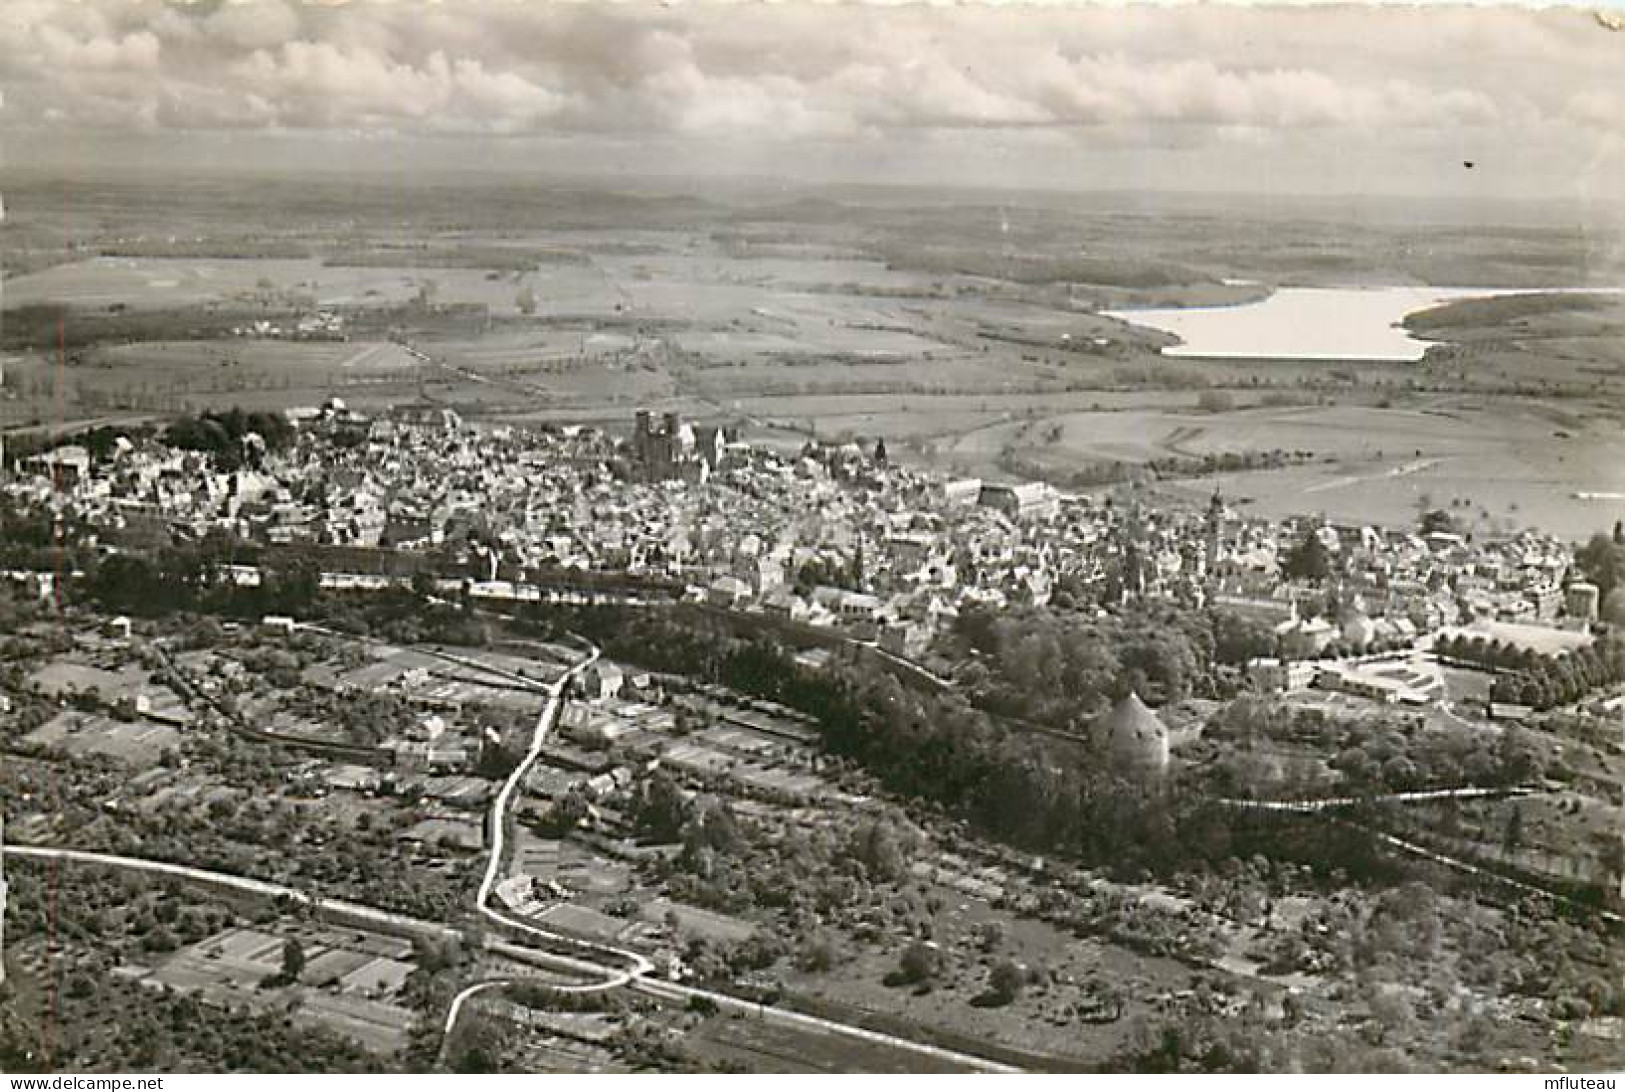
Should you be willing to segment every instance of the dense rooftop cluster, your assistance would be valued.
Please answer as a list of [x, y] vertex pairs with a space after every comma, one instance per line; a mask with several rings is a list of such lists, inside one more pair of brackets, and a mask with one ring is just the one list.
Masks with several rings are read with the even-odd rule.
[[642, 414], [630, 440], [590, 428], [469, 427], [442, 406], [408, 405], [371, 420], [336, 402], [293, 416], [298, 431], [270, 446], [254, 431], [241, 437], [241, 458], [172, 446], [176, 436], [116, 442], [98, 459], [83, 447], [62, 447], [25, 461], [5, 487], [14, 499], [94, 528], [101, 544], [134, 549], [213, 536], [248, 543], [396, 549], [415, 553], [495, 594], [566, 571], [622, 574], [678, 582], [718, 606], [757, 610], [799, 622], [847, 629], [900, 655], [916, 655], [962, 607], [1042, 606], [1058, 593], [1109, 608], [1143, 596], [1218, 607], [1275, 629], [1272, 651], [1287, 659], [1410, 644], [1421, 634], [1478, 620], [1585, 627], [1597, 615], [1597, 596], [1570, 576], [1571, 552], [1561, 541], [1532, 533], [1478, 542], [1443, 529], [1409, 531], [1332, 525], [1310, 517], [1273, 521], [1242, 517], [1216, 494], [1206, 511], [1060, 494], [1039, 483], [1006, 485], [948, 478], [891, 463], [880, 448], [810, 443], [798, 452], [778, 452], [733, 441], [725, 429], [698, 430], [670, 416], [656, 427]]

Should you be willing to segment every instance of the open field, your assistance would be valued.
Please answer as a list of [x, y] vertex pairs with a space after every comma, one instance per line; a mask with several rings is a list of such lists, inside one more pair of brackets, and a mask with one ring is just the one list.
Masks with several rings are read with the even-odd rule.
[[98, 666], [66, 658], [55, 658], [30, 675], [30, 682], [46, 694], [59, 697], [78, 691], [89, 691], [110, 702], [150, 684], [150, 674], [134, 664], [119, 664], [117, 668]]
[[329, 265], [317, 260], [241, 258], [199, 259], [152, 257], [99, 257], [9, 279], [4, 283], [7, 307], [51, 304], [95, 308], [158, 308], [238, 302], [261, 304], [299, 303], [317, 307], [356, 307], [406, 303], [426, 291], [437, 304], [485, 304], [498, 314], [519, 314], [518, 297], [527, 284], [541, 299], [554, 300], [557, 310], [613, 311], [617, 297], [590, 268], [552, 267], [529, 273], [500, 269]]
[[[213, 408], [311, 405], [334, 393], [361, 410], [426, 396], [481, 419], [625, 426], [637, 406], [742, 426], [747, 438], [793, 448], [809, 437], [887, 439], [896, 456], [987, 478], [1038, 472], [1062, 482], [1099, 464], [1308, 451], [1315, 463], [1204, 479], [1272, 514], [1305, 511], [1406, 523], [1422, 495], [1466, 502], [1478, 527], [1531, 524], [1575, 536], [1618, 519], [1622, 504], [1572, 496], [1621, 492], [1617, 408], [1625, 403], [1625, 324], [1618, 295], [1549, 292], [1446, 306], [1411, 316], [1409, 334], [1439, 342], [1422, 362], [1166, 358], [1171, 338], [1101, 310], [1248, 303], [1279, 287], [1390, 286], [1425, 297], [1438, 284], [1510, 289], [1618, 287], [1623, 252], [1595, 231], [1486, 213], [1481, 226], [1454, 209], [1288, 202], [1276, 208], [1234, 199], [1075, 197], [859, 190], [610, 193], [556, 186], [437, 188], [226, 186], [196, 181], [179, 208], [170, 193], [139, 185], [82, 186], [74, 195], [91, 235], [72, 242], [38, 226], [0, 225], [22, 250], [3, 286], [6, 309], [62, 306], [67, 352], [57, 352], [57, 321], [13, 321], [0, 417], [6, 427]], [[255, 314], [295, 317], [322, 306], [343, 311], [353, 343], [255, 341], [217, 336]], [[22, 210], [61, 202], [58, 190], [25, 187], [7, 196]], [[425, 366], [388, 340], [399, 337], [432, 358]]]
[[378, 341], [340, 342], [245, 339], [231, 342], [165, 342], [110, 347], [84, 354], [82, 368], [116, 372], [138, 368], [155, 382], [166, 380], [179, 383], [209, 382], [208, 368], [266, 374], [291, 386], [325, 383], [335, 376], [395, 376], [420, 365], [397, 344]]
[[[1256, 407], [1216, 413], [1135, 408], [1114, 412], [1088, 412], [1007, 423], [965, 435], [949, 450], [974, 453], [1005, 449], [1025, 455], [1044, 455], [1062, 465], [1071, 460], [1112, 459], [1133, 463], [1174, 456], [1193, 457], [1304, 451], [1337, 463], [1478, 457], [1493, 439], [1530, 446], [1541, 445], [1562, 429], [1538, 411], [1518, 414], [1509, 435], [1493, 438], [1484, 436], [1488, 406], [1476, 405], [1428, 410], [1352, 405], [1290, 407]], [[1504, 414], [1496, 414], [1498, 423], [1507, 424]]]
[[625, 864], [597, 854], [575, 842], [539, 837], [523, 828], [516, 833], [512, 872], [517, 875], [526, 875], [554, 880], [567, 890], [589, 899], [608, 899], [620, 897], [632, 890], [634, 882], [631, 869]]
[[[1012, 918], [975, 899], [966, 901], [956, 892], [945, 892], [951, 902], [940, 914], [935, 938], [945, 950], [955, 953], [941, 981], [930, 991], [886, 982], [900, 954], [897, 950], [865, 949], [833, 975], [790, 975], [785, 983], [796, 992], [981, 1039], [1065, 1059], [1076, 1059], [1080, 1068], [1107, 1057], [1125, 1041], [1137, 1017], [1150, 1017], [1157, 1011], [1152, 999], [1187, 988], [1194, 972], [1176, 960], [1139, 955], [1116, 945], [1078, 939], [1042, 922]], [[992, 920], [1002, 921], [1009, 950], [1054, 979], [1028, 990], [1010, 1006], [972, 1005], [988, 988], [988, 974], [998, 953], [979, 953], [974, 938], [979, 927]], [[1108, 1023], [1088, 1023], [1073, 1014], [1098, 1002], [1100, 990], [1109, 986], [1124, 999], [1122, 1016]]]
[[842, 1036], [836, 1036], [754, 1019], [746, 1015], [714, 1015], [684, 1037], [684, 1047], [689, 1053], [714, 1064], [731, 1064], [756, 1073], [910, 1073], [957, 1072], [955, 1068], [918, 1053]]
[[5, 281], [6, 307], [53, 304], [77, 307], [166, 307], [201, 304], [229, 299], [251, 299], [259, 283], [304, 287], [320, 268], [319, 263], [287, 259], [201, 260], [186, 259], [102, 257], [61, 265]]
[[1453, 301], [1408, 316], [1405, 325], [1417, 336], [1442, 335], [1454, 340], [1491, 336], [1497, 331], [1508, 331], [1520, 336], [1536, 337], [1598, 330], [1617, 331], [1625, 320], [1625, 297], [1617, 292], [1551, 292]]
[[[1311, 445], [1312, 452], [1326, 449], [1333, 461], [1280, 469], [1216, 475], [1181, 488], [1209, 494], [1215, 487], [1256, 514], [1273, 516], [1320, 512], [1333, 519], [1400, 526], [1413, 524], [1420, 506], [1447, 507], [1473, 529], [1500, 530], [1529, 527], [1571, 538], [1583, 538], [1625, 516], [1625, 443], [1617, 426], [1606, 419], [1578, 420], [1544, 405], [1485, 402], [1422, 415], [1379, 410], [1334, 410], [1294, 416], [1282, 430], [1253, 434]], [[1314, 427], [1325, 420], [1324, 433]]]
[[[247, 1005], [261, 1010], [282, 1002], [292, 1006], [295, 1021], [332, 1030], [379, 1054], [393, 1054], [405, 1046], [407, 1033], [417, 1018], [412, 1011], [395, 1003], [412, 969], [410, 942], [379, 935], [307, 925], [291, 925], [275, 932], [234, 928], [176, 953], [154, 970], [150, 982], [179, 991], [199, 993], [209, 1003], [226, 1006]], [[267, 990], [261, 985], [280, 971], [285, 942], [299, 940], [307, 961], [296, 985]]]
[[144, 720], [122, 721], [100, 715], [64, 712], [23, 738], [30, 745], [58, 748], [73, 756], [100, 755], [116, 759], [133, 768], [150, 768], [158, 763], [164, 751], [178, 748], [181, 736], [176, 727]]
[[527, 288], [535, 295], [535, 315], [541, 318], [687, 312], [694, 321], [722, 321], [791, 292], [817, 298], [825, 292], [905, 291], [924, 286], [924, 277], [891, 270], [874, 261], [833, 262], [802, 258], [737, 258], [714, 253], [703, 256], [607, 256], [564, 264], [543, 264], [531, 271], [410, 265], [350, 266], [305, 259], [241, 258], [96, 257], [10, 278], [5, 283], [6, 307], [52, 304], [82, 307], [158, 308], [236, 301], [269, 303], [292, 299], [326, 307], [404, 303], [426, 289], [437, 303], [487, 304], [496, 315], [520, 315], [519, 296]]
[[892, 449], [961, 473], [1005, 477], [1012, 459], [1063, 480], [1078, 469], [1116, 463], [1134, 467], [1156, 460], [1280, 454], [1306, 460], [1302, 465], [1217, 474], [1158, 487], [1174, 496], [1205, 497], [1216, 487], [1254, 512], [1274, 516], [1321, 512], [1341, 520], [1410, 525], [1423, 499], [1449, 508], [1469, 526], [1485, 530], [1530, 526], [1581, 538], [1625, 515], [1625, 445], [1615, 416], [1568, 405], [1489, 398], [1433, 399], [1412, 396], [1395, 405], [1263, 406], [1248, 392], [1237, 391], [1232, 411], [1200, 412], [1195, 392], [1118, 392], [925, 397], [847, 396], [738, 400], [739, 409], [760, 419], [828, 437], [885, 435]]
[[152, 387], [194, 388], [209, 394], [263, 385], [293, 390], [378, 379], [403, 379], [422, 366], [399, 345], [378, 341], [295, 341], [245, 338], [226, 341], [155, 342], [105, 347], [80, 354], [64, 369], [53, 368], [45, 381], [100, 391], [111, 397], [130, 391], [133, 380]]
[[19, 395], [15, 401], [0, 401], [0, 425], [57, 420], [71, 414], [96, 415], [111, 412], [174, 412], [184, 408], [272, 409], [317, 404], [334, 393], [360, 405], [376, 399], [380, 405], [410, 399], [426, 369], [399, 345], [378, 341], [296, 341], [272, 339], [231, 338], [222, 340], [181, 340], [112, 345], [75, 352], [65, 358], [53, 353], [14, 354], [5, 367], [7, 387]]

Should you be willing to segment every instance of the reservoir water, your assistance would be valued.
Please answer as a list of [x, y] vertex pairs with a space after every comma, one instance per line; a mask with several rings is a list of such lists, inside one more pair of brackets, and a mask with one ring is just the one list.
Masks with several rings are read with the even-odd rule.
[[1264, 300], [1236, 306], [1136, 309], [1102, 312], [1124, 321], [1174, 334], [1182, 343], [1162, 350], [1169, 357], [1271, 358], [1419, 361], [1430, 343], [1413, 338], [1399, 323], [1409, 314], [1462, 298], [1525, 294], [1503, 289], [1390, 286], [1363, 288], [1280, 287]]

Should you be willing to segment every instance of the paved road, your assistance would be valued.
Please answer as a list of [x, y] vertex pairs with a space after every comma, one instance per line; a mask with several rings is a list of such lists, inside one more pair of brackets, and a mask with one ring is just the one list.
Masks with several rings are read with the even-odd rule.
[[[835, 1021], [750, 1002], [722, 993], [651, 977], [656, 967], [640, 952], [556, 934], [492, 908], [490, 899], [503, 869], [508, 814], [514, 795], [539, 757], [549, 732], [556, 722], [565, 686], [600, 657], [596, 646], [563, 677], [546, 688], [550, 700], [538, 719], [529, 749], [493, 801], [490, 820], [492, 842], [487, 867], [475, 901], [478, 911], [493, 922], [552, 943], [568, 943], [626, 964], [624, 968], [595, 967], [606, 978], [599, 983], [574, 988], [581, 990], [614, 988], [626, 985], [669, 1001], [702, 997], [721, 1007], [748, 1011], [762, 1018], [872, 1042], [927, 1055], [957, 1065], [985, 1071], [1016, 1072], [1011, 1068], [985, 1059]], [[501, 983], [491, 982], [473, 984], [455, 996], [444, 1026], [448, 1037], [466, 1000]]]
[[[457, 928], [342, 899], [314, 895], [288, 885], [167, 862], [76, 849], [8, 843], [2, 849], [7, 858], [62, 861], [172, 877], [194, 883], [273, 899], [284, 898], [297, 904], [348, 917], [389, 931], [410, 933], [443, 940], [463, 940], [464, 933]], [[562, 973], [605, 979], [617, 977], [600, 964], [533, 948], [508, 944], [496, 938], [486, 938], [485, 947], [492, 952]], [[549, 985], [566, 993], [607, 988], [604, 981], [585, 984], [558, 983]]]
[[1447, 799], [1499, 798], [1542, 794], [1551, 791], [1538, 786], [1486, 787], [1470, 786], [1464, 787], [1387, 793], [1361, 797], [1354, 796], [1309, 798], [1290, 800], [1262, 800], [1242, 798], [1221, 798], [1217, 802], [1223, 805], [1240, 809], [1282, 812], [1311, 813], [1370, 804], [1426, 802]]
[[316, 895], [282, 884], [172, 863], [83, 850], [7, 843], [3, 851], [6, 856], [24, 859], [57, 860], [167, 876], [215, 887], [243, 892], [272, 899], [285, 898], [301, 905], [344, 915], [388, 929], [450, 939], [462, 935], [452, 927], [353, 902]]
[[637, 952], [566, 936], [545, 929], [497, 909], [492, 904], [493, 891], [504, 870], [510, 812], [517, 791], [541, 754], [549, 732], [557, 720], [566, 686], [599, 659], [600, 651], [592, 646], [587, 656], [549, 686], [526, 680], [532, 686], [548, 694], [548, 702], [538, 717], [530, 745], [525, 755], [510, 774], [493, 800], [489, 817], [490, 847], [486, 868], [476, 895], [476, 910], [489, 920], [506, 928], [552, 944], [563, 944], [623, 963], [625, 967], [611, 968], [596, 964], [596, 971], [607, 975], [601, 989], [625, 985], [632, 977], [653, 971], [653, 964]]
[[1587, 903], [1583, 903], [1568, 896], [1531, 883], [1525, 882], [1433, 850], [1421, 845], [1385, 832], [1372, 830], [1372, 834], [1380, 841], [1394, 848], [1471, 875], [1485, 878], [1528, 894], [1536, 895], [1597, 917], [1615, 926], [1625, 926], [1625, 916]]
[[[466, 584], [471, 598], [475, 600], [584, 605], [612, 603], [625, 606], [654, 606], [670, 601], [659, 598], [608, 589], [587, 590], [498, 580], [470, 581], [459, 578], [435, 578], [434, 589], [442, 595], [460, 595]], [[356, 592], [376, 592], [408, 588], [409, 578], [375, 573], [340, 572], [322, 572], [318, 580], [322, 589]], [[234, 584], [243, 587], [258, 587], [264, 582], [261, 568], [247, 565], [226, 565], [221, 567], [222, 574]], [[301, 628], [320, 629], [312, 624], [303, 624]]]
[[[611, 989], [626, 986], [669, 1000], [706, 999], [720, 1007], [747, 1012], [765, 1020], [858, 1039], [928, 1056], [969, 1069], [993, 1072], [1017, 1072], [1013, 1068], [983, 1058], [852, 1025], [752, 1002], [723, 993], [653, 977], [654, 964], [636, 951], [556, 933], [495, 909], [489, 904], [506, 855], [508, 813], [520, 785], [537, 760], [558, 717], [566, 685], [600, 657], [596, 647], [559, 679], [548, 685], [517, 675], [512, 680], [547, 693], [548, 701], [537, 721], [530, 746], [495, 798], [489, 819], [492, 827], [490, 856], [476, 898], [479, 914], [503, 928], [550, 945], [570, 947], [585, 954], [585, 959], [527, 948], [507, 951], [547, 967], [597, 979], [592, 982], [555, 987], [575, 992]], [[270, 898], [285, 897], [299, 904], [346, 915], [380, 927], [452, 939], [463, 936], [457, 928], [355, 903], [314, 895], [286, 885], [172, 863], [73, 849], [7, 844], [3, 853], [16, 858], [54, 859], [168, 876]], [[513, 980], [503, 979], [471, 984], [454, 997], [442, 1026], [448, 1036], [469, 999]], [[485, 946], [498, 952], [511, 947], [489, 938]]]
[[495, 979], [475, 983], [460, 991], [452, 1000], [443, 1024], [441, 1049], [443, 1054], [445, 1045], [449, 1041], [463, 1007], [472, 997], [484, 991], [505, 987], [513, 984], [513, 979]]
[[[1484, 878], [1525, 893], [1536, 895], [1585, 912], [1617, 926], [1625, 925], [1625, 916], [1591, 904], [1581, 902], [1561, 892], [1515, 878], [1463, 859], [1444, 854], [1420, 844], [1374, 828], [1332, 816], [1330, 820], [1367, 831], [1383, 844], [1463, 873]], [[1335, 798], [1288, 801], [1268, 801], [1225, 799], [1218, 801], [1228, 806], [1246, 809], [1283, 812], [1316, 813], [1358, 803], [1415, 802], [1448, 799], [1524, 796], [1543, 794], [1552, 791], [1539, 786], [1518, 786], [1500, 789], [1475, 787], [1394, 793], [1366, 798]]]
[[746, 1000], [727, 994], [660, 979], [641, 977], [634, 981], [633, 989], [668, 1000], [707, 999], [722, 1009], [743, 1012], [760, 1019], [844, 1036], [923, 1055], [972, 1070], [997, 1073], [1020, 1073], [1020, 1069], [984, 1058], [832, 1020]]
[[[457, 655], [433, 645], [413, 645], [411, 650], [419, 654], [498, 679], [512, 686], [554, 696], [557, 689], [554, 684], [471, 657]], [[389, 642], [368, 636], [338, 631], [316, 623], [295, 621], [292, 628], [297, 631], [313, 633], [330, 638], [389, 648], [403, 647], [396, 642]], [[567, 672], [558, 682], [562, 684], [573, 672]], [[573, 671], [584, 669], [588, 663], [581, 663]]]
[[867, 641], [854, 638], [845, 638], [849, 643], [866, 648], [882, 658], [905, 670], [924, 678], [942, 690], [952, 690], [955, 685], [952, 680], [937, 675], [922, 665], [910, 659], [898, 656], [880, 647], [877, 641]]

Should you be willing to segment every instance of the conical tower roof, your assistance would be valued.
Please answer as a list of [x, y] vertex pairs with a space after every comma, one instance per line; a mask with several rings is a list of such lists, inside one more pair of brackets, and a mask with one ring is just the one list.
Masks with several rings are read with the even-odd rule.
[[1169, 761], [1168, 730], [1161, 720], [1135, 692], [1131, 692], [1097, 721], [1096, 738], [1100, 740], [1112, 765], [1121, 771], [1135, 773], [1157, 773], [1165, 769]]

